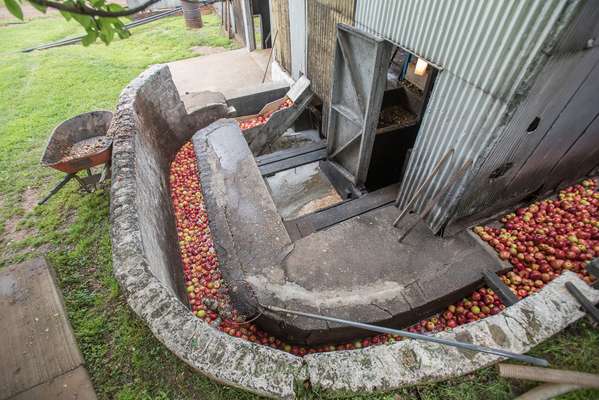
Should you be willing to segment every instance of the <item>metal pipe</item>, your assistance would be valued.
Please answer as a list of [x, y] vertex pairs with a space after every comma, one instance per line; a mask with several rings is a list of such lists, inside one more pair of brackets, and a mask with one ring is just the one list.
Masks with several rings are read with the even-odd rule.
[[[81, 41], [86, 35], [81, 35], [71, 38], [63, 39], [61, 40], [21, 50], [21, 52], [27, 53], [36, 50], [43, 50], [77, 43]], [[143, 25], [154, 21], [174, 14], [181, 11], [181, 5], [171, 10], [163, 12], [125, 24], [125, 28], [128, 29]]]
[[278, 29], [275, 33], [273, 40], [273, 42], [269, 56], [266, 68], [262, 79], [262, 84], [265, 81], [268, 69], [271, 63], [271, 61], [273, 53], [275, 50], [276, 41], [278, 33]]
[[549, 366], [548, 361], [541, 358], [519, 354], [499, 349], [490, 348], [473, 344], [455, 341], [442, 338], [415, 333], [358, 322], [304, 312], [291, 310], [286, 309], [274, 306], [262, 306], [267, 310], [301, 316], [309, 318], [327, 321], [341, 324], [380, 333], [396, 335], [413, 339], [426, 341], [473, 351], [491, 354], [520, 361], [543, 367]]
[[[393, 223], [393, 226], [396, 227], [397, 225], [405, 216], [414, 203], [419, 197], [423, 189], [429, 184], [432, 179], [439, 171], [441, 167], [449, 158], [456, 151], [452, 148], [446, 153], [442, 159], [438, 161], [438, 162], [431, 173], [425, 180], [417, 189], [415, 194], [409, 201], [400, 214]], [[399, 191], [395, 201], [395, 205], [397, 206], [399, 202]]]
[[[452, 177], [450, 181], [442, 188], [440, 192], [436, 195], [428, 202], [426, 207], [420, 215], [420, 219], [424, 219], [441, 198], [447, 194], [459, 180], [465, 174], [468, 167], [472, 164], [472, 160], [467, 160], [464, 164]], [[398, 240], [400, 242], [415, 228], [419, 221], [417, 219], [400, 237]]]

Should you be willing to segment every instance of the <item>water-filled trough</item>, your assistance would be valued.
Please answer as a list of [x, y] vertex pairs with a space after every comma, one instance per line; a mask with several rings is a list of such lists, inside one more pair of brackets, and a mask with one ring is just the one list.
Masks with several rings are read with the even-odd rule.
[[[283, 223], [244, 139], [231, 121], [214, 122], [228, 116], [229, 108], [220, 94], [205, 92], [202, 106], [189, 113], [178, 96], [167, 67], [155, 66], [143, 73], [123, 91], [109, 133], [114, 137], [111, 214], [114, 272], [130, 306], [171, 351], [195, 369], [217, 381], [271, 397], [294, 398], [298, 385], [306, 382], [322, 390], [342, 393], [387, 390], [419, 382], [438, 380], [466, 373], [499, 360], [494, 356], [470, 353], [429, 343], [407, 340], [361, 349], [309, 354], [303, 357], [227, 334], [193, 314], [187, 291], [177, 231], [177, 215], [171, 199], [170, 182], [171, 163], [183, 145], [193, 138], [216, 254], [222, 268], [224, 284], [234, 286], [236, 273], [251, 284], [261, 301], [384, 323], [398, 316], [406, 319], [401, 324], [437, 307], [421, 294], [412, 305], [404, 296], [408, 281], [390, 284], [402, 271], [430, 256], [445, 258], [429, 270], [416, 269], [410, 277], [423, 291], [428, 290], [440, 304], [478, 284], [480, 272], [500, 270], [501, 264], [484, 250], [470, 234], [453, 239], [457, 253], [446, 253], [442, 242], [415, 231], [414, 241], [400, 248], [384, 239], [392, 207], [382, 206], [326, 229], [291, 237]], [[446, 337], [523, 353], [584, 315], [563, 286], [565, 281], [574, 282], [590, 300], [599, 301], [599, 293], [568, 271], [550, 283], [538, 295], [531, 296], [495, 315], [439, 334]], [[276, 335], [306, 342], [312, 337], [322, 344], [327, 336], [338, 341], [361, 334], [333, 326], [316, 326], [280, 315], [264, 315], [260, 326]], [[417, 250], [419, 240], [432, 240], [429, 255]], [[347, 239], [354, 236], [377, 239], [366, 243]], [[322, 300], [329, 308], [314, 307], [314, 299]], [[369, 308], [362, 315], [352, 310], [364, 305]], [[405, 299], [395, 311], [393, 298]], [[323, 270], [324, 261], [333, 266], [336, 270]], [[385, 279], [372, 279], [374, 271]], [[244, 179], [239, 180], [240, 164]]]

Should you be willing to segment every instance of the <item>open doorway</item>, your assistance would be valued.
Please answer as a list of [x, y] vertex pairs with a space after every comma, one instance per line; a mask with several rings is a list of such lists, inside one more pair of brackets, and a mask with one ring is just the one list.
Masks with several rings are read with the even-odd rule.
[[394, 183], [400, 182], [416, 139], [436, 75], [436, 69], [425, 61], [396, 46], [395, 46], [388, 67], [384, 94], [377, 124], [373, 150], [365, 186], [368, 191], [373, 191]]
[[338, 24], [337, 31], [335, 55], [333, 67], [331, 96], [327, 132], [327, 170], [333, 182], [340, 182], [339, 189], [358, 197], [368, 193], [400, 183], [412, 149], [415, 143], [428, 100], [434, 84], [436, 70], [432, 65], [401, 47], [381, 38], [347, 25]]
[[271, 30], [269, 0], [251, 0], [251, 8], [253, 28], [254, 33], [255, 49], [265, 49], [273, 47], [272, 46]]

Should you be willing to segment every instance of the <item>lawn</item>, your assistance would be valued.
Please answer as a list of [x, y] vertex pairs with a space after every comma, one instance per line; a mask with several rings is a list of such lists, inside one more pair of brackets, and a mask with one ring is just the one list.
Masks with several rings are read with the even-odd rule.
[[[106, 188], [89, 195], [80, 194], [74, 181], [42, 207], [34, 207], [37, 200], [61, 179], [61, 174], [39, 167], [39, 160], [47, 139], [55, 125], [76, 114], [96, 109], [114, 109], [119, 94], [129, 81], [150, 65], [193, 56], [192, 46], [234, 46], [230, 41], [220, 36], [217, 17], [205, 16], [206, 27], [198, 32], [185, 30], [182, 17], [172, 17], [135, 29], [132, 38], [106, 46], [99, 44], [85, 48], [79, 45], [25, 54], [20, 49], [80, 33], [80, 27], [73, 22], [68, 23], [57, 17], [39, 18], [15, 25], [16, 20], [0, 21], [0, 172], [0, 229], [3, 233], [0, 243], [0, 267], [45, 253], [55, 269], [63, 292], [68, 313], [98, 396], [102, 399], [255, 399], [253, 395], [214, 383], [193, 372], [159, 343], [128, 308], [112, 274], [109, 229], [109, 193]], [[409, 388], [394, 394], [364, 396], [363, 399], [509, 399], [531, 385], [520, 386], [499, 378], [492, 367], [450, 382]], [[599, 334], [584, 320], [534, 350], [533, 354], [549, 358], [554, 366], [593, 372], [599, 371]], [[599, 392], [586, 391], [564, 397], [570, 399], [599, 398]], [[318, 398], [318, 393], [309, 390], [305, 397]]]

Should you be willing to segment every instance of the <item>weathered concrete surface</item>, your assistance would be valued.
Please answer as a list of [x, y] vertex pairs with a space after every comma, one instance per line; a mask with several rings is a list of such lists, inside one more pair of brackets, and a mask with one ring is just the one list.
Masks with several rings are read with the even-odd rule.
[[[11, 266], [0, 271], [0, 321], [2, 321], [2, 333], [0, 337], [0, 399], [69, 399], [74, 395], [83, 400], [92, 400], [96, 398], [92, 385], [83, 366], [84, 360], [79, 350], [64, 308], [62, 296], [54, 280], [53, 273], [44, 259], [39, 258]], [[74, 370], [82, 370], [74, 377], [69, 373]], [[41, 393], [39, 388], [45, 388]]]
[[318, 162], [314, 162], [309, 164], [304, 165], [277, 173], [267, 178], [266, 181], [273, 199], [281, 216], [285, 220], [292, 219], [341, 202], [343, 200], [338, 194], [325, 175], [320, 171]]
[[286, 353], [228, 336], [195, 317], [176, 295], [183, 280], [168, 186], [168, 165], [177, 150], [194, 132], [226, 114], [227, 110], [225, 102], [210, 103], [188, 114], [176, 91], [167, 67], [158, 65], [146, 70], [123, 91], [109, 133], [114, 137], [111, 203], [111, 231], [113, 251], [113, 269], [130, 306], [148, 325], [156, 337], [178, 356], [192, 367], [214, 380], [270, 397], [294, 398], [294, 384], [306, 378], [301, 359]]
[[[246, 307], [245, 312], [250, 312], [256, 296], [260, 303], [309, 312], [313, 312], [370, 323], [380, 323], [393, 326], [406, 326], [417, 321], [470, 291], [480, 282], [484, 271], [494, 272], [504, 268], [466, 232], [449, 239], [433, 236], [421, 222], [401, 244], [397, 240], [401, 232], [391, 226], [399, 210], [390, 206], [376, 209], [292, 242], [285, 228], [275, 204], [238, 126], [232, 121], [218, 121], [193, 136], [213, 239], [224, 275], [231, 284], [236, 303]], [[350, 340], [368, 334], [362, 331], [312, 319], [267, 312], [257, 321], [264, 329], [292, 343], [312, 345]], [[403, 221], [410, 225], [418, 216], [411, 215]]]
[[[310, 381], [313, 387], [328, 392], [350, 393], [361, 392], [386, 391], [413, 384], [442, 380], [466, 374], [501, 360], [501, 358], [493, 355], [472, 352], [422, 341], [405, 340], [394, 344], [375, 347], [353, 351], [346, 351], [309, 355], [304, 358], [307, 365]], [[539, 294], [531, 296], [508, 308], [499, 314], [476, 322], [459, 327], [450, 332], [444, 332], [437, 335], [449, 339], [468, 342], [491, 347], [499, 348], [518, 353], [524, 353], [584, 316], [577, 301], [570, 295], [564, 285], [568, 281], [572, 282], [592, 301], [599, 302], [599, 291], [593, 289], [571, 272], [566, 272], [548, 285]]]
[[[220, 53], [197, 57], [168, 63], [175, 84], [182, 96], [190, 93], [204, 91], [217, 91], [222, 93], [227, 97], [237, 96], [238, 90], [260, 84], [264, 75], [266, 66], [262, 59], [268, 58], [268, 50], [249, 52], [244, 48]], [[267, 73], [266, 81], [270, 81], [270, 77]]]
[[75, 369], [67, 372], [50, 380], [18, 394], [8, 400], [96, 400], [96, 395], [86, 369], [82, 365]]

